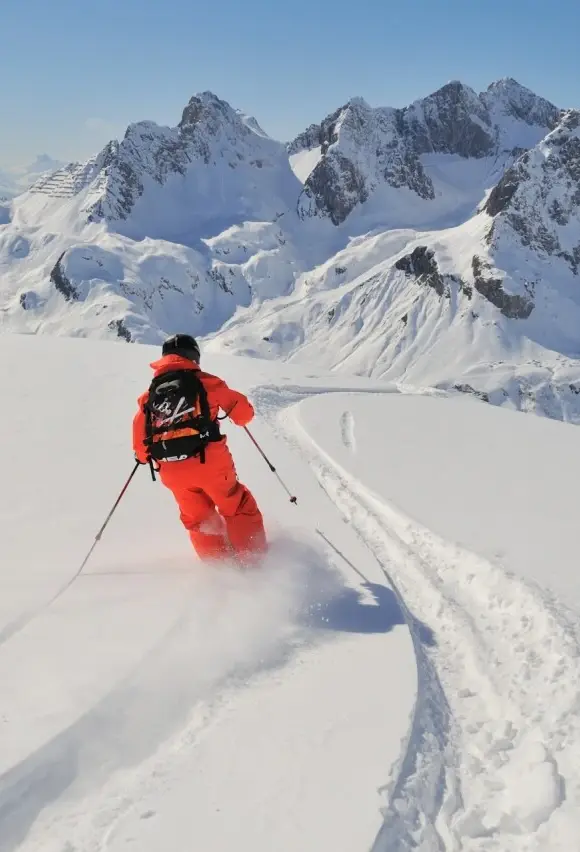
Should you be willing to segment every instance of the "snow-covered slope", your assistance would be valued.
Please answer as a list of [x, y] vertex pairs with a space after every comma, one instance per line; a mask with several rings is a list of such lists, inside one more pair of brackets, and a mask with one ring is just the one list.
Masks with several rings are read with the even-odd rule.
[[[216, 852], [230, 848], [233, 836], [244, 849], [286, 851], [329, 844], [338, 851], [369, 847], [381, 826], [382, 788], [399, 753], [415, 698], [416, 679], [411, 640], [384, 574], [320, 489], [306, 461], [261, 417], [252, 428], [300, 499], [293, 507], [243, 432], [226, 426], [240, 477], [251, 486], [264, 510], [273, 549], [262, 571], [251, 576], [229, 567], [207, 568], [196, 561], [170, 495], [141, 468], [83, 575], [53, 599], [72, 578], [132, 466], [130, 428], [136, 397], [151, 378], [149, 363], [159, 350], [87, 341], [1, 335], [0, 348], [4, 362], [12, 364], [3, 388], [15, 418], [2, 426], [4, 443], [20, 448], [6, 457], [0, 495], [0, 659], [2, 742], [0, 753], [0, 851], [126, 849], [127, 836], [137, 833], [139, 850], [187, 852], [193, 843]], [[299, 382], [299, 371], [220, 357], [204, 360], [206, 368], [218, 371], [235, 387]]]
[[390, 806], [373, 852], [461, 850], [467, 852], [563, 852], [577, 846], [580, 806], [578, 691], [580, 687], [580, 585], [576, 569], [577, 551], [574, 495], [578, 475], [577, 430], [571, 426], [515, 414], [465, 399], [351, 393], [308, 399], [287, 415], [292, 429], [301, 429], [301, 442], [324, 489], [391, 574], [413, 614], [434, 631], [433, 645], [416, 642], [419, 689], [412, 729], [396, 782], [390, 788]]
[[0, 661], [2, 741], [0, 752], [0, 852], [121, 851], [132, 845], [141, 852], [248, 849], [258, 852], [312, 850], [539, 852], [574, 849], [580, 829], [579, 630], [580, 587], [576, 570], [575, 494], [580, 471], [575, 428], [491, 408], [475, 400], [404, 396], [385, 384], [362, 379], [347, 382], [292, 365], [214, 356], [203, 363], [250, 393], [259, 415], [253, 429], [300, 501], [294, 508], [241, 430], [228, 429], [240, 475], [252, 487], [264, 509], [273, 547], [262, 571], [250, 575], [195, 562], [169, 494], [140, 470], [82, 576], [70, 582], [131, 466], [129, 427], [135, 397], [147, 381], [152, 350], [97, 342], [2, 335], [1, 356], [11, 367], [2, 386], [13, 415], [0, 426], [6, 447], [0, 501]]
[[6, 200], [18, 195], [25, 191], [43, 176], [63, 168], [66, 164], [45, 154], [39, 154], [34, 161], [26, 166], [0, 169], [0, 200]]

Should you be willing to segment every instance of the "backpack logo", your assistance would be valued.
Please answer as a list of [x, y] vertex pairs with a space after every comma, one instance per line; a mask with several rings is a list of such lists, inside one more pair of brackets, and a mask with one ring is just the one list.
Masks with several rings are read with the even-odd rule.
[[182, 396], [173, 410], [170, 399], [164, 398], [161, 403], [154, 406], [155, 413], [162, 416], [158, 420], [158, 425], [170, 424], [179, 418], [184, 417], [189, 414], [198, 414], [199, 412], [197, 404], [188, 408], [182, 408], [186, 403], [185, 397]]

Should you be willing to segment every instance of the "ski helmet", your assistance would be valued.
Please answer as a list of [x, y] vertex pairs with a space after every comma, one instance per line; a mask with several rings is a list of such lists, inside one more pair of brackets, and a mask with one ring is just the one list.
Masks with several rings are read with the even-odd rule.
[[196, 341], [192, 336], [185, 334], [177, 334], [168, 338], [164, 343], [162, 349], [162, 355], [168, 355], [172, 354], [181, 356], [194, 361], [199, 362], [200, 358], [200, 351], [199, 346]]

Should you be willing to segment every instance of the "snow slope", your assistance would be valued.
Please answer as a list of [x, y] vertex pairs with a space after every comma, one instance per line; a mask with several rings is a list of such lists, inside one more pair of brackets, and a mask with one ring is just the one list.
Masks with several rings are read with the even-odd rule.
[[[190, 850], [193, 844], [216, 850], [230, 848], [233, 837], [246, 848], [292, 850], [304, 845], [337, 849], [368, 848], [381, 826], [381, 789], [399, 752], [414, 699], [416, 677], [408, 631], [382, 571], [321, 492], [306, 463], [261, 420], [254, 429], [299, 497], [298, 508], [292, 506], [243, 433], [230, 434], [240, 476], [250, 483], [264, 509], [273, 544], [265, 569], [251, 577], [229, 567], [210, 569], [196, 563], [170, 496], [141, 469], [83, 575], [66, 588], [130, 469], [130, 424], [136, 397], [148, 380], [153, 349], [85, 341], [4, 335], [0, 339], [3, 361], [12, 363], [3, 388], [14, 416], [3, 437], [18, 449], [6, 456], [0, 500], [0, 661], [2, 740], [0, 751], [0, 851], [122, 849], [132, 837], [141, 850]], [[206, 363], [238, 387], [298, 379], [295, 371], [215, 357]]]
[[[250, 392], [260, 415], [253, 430], [300, 501], [294, 508], [241, 432], [228, 429], [241, 477], [251, 485], [264, 508], [274, 547], [262, 572], [250, 576], [195, 563], [168, 496], [141, 471], [83, 575], [67, 586], [130, 467], [128, 426], [135, 398], [146, 380], [150, 349], [85, 341], [2, 336], [0, 346], [11, 367], [4, 385], [15, 418], [1, 427], [18, 450], [5, 456], [0, 518], [4, 556], [0, 573], [0, 667], [3, 744], [0, 753], [0, 851], [117, 852], [132, 844], [141, 851], [242, 848], [328, 850], [527, 852], [574, 849], [580, 829], [580, 729], [576, 707], [580, 678], [580, 583], [576, 575], [575, 500], [580, 464], [574, 427], [483, 405], [474, 399], [398, 393], [392, 385], [360, 378], [347, 381], [293, 365], [211, 355], [204, 364]], [[70, 399], [83, 429], [71, 429]]]
[[[492, 403], [576, 423], [580, 422], [580, 354], [576, 330], [580, 321], [576, 276], [564, 258], [533, 252], [503, 222], [483, 211], [457, 228], [419, 232], [411, 229], [381, 230], [351, 240], [346, 248], [315, 269], [299, 276], [295, 289], [283, 297], [250, 306], [236, 314], [207, 342], [212, 351], [288, 359], [291, 363], [322, 366], [344, 374], [368, 375], [417, 388], [429, 387], [473, 393]], [[489, 235], [494, 227], [497, 237], [490, 245]]]
[[580, 726], [576, 707], [580, 682], [580, 583], [576, 572], [577, 556], [575, 496], [580, 469], [575, 428], [490, 407], [475, 400], [359, 393], [309, 399], [287, 413], [287, 426], [307, 454], [322, 486], [388, 571], [412, 612], [434, 631], [434, 643], [426, 646], [415, 639], [420, 689], [406, 752], [402, 755], [398, 778], [390, 788], [390, 806], [373, 850], [559, 850], [576, 849], [580, 826]]

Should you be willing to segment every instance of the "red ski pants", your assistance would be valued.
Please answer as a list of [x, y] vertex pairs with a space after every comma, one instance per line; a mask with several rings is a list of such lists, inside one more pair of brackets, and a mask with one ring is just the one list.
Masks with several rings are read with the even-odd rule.
[[232, 551], [243, 558], [266, 551], [266, 539], [262, 515], [253, 496], [247, 487], [238, 481], [233, 460], [225, 441], [210, 443], [206, 449], [206, 459], [203, 465], [198, 457], [176, 462], [161, 463], [160, 479], [172, 492], [179, 506], [181, 521], [189, 533], [193, 546], [201, 559], [218, 559], [231, 555]]

